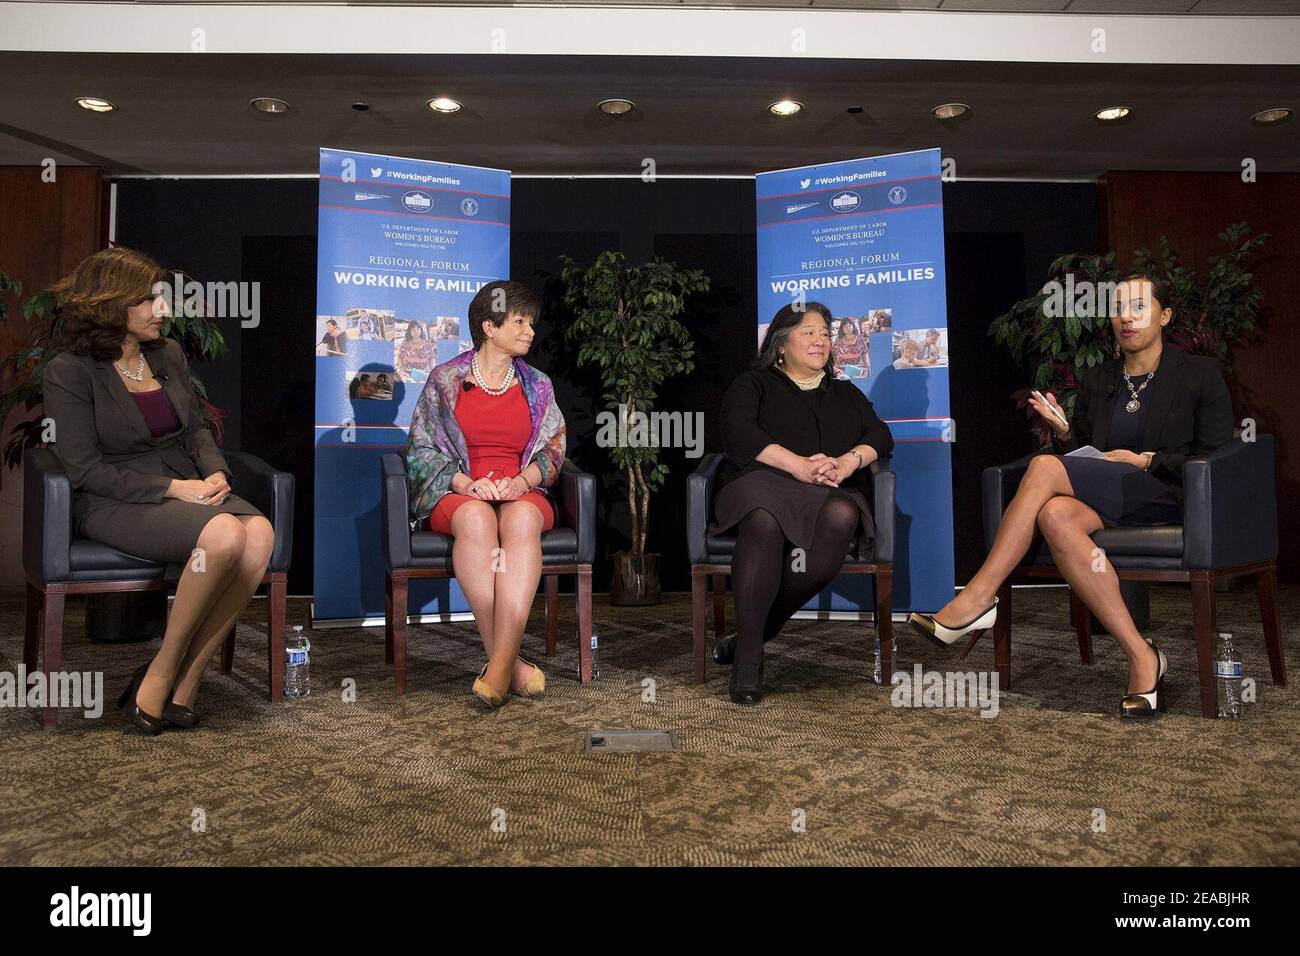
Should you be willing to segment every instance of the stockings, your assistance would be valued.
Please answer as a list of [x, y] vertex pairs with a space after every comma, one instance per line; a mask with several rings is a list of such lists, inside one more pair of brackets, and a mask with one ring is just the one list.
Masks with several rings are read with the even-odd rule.
[[829, 584], [841, 567], [860, 519], [859, 508], [848, 497], [831, 492], [817, 516], [813, 543], [798, 565], [792, 553], [793, 545], [785, 538], [780, 525], [770, 512], [761, 508], [750, 511], [740, 522], [732, 567], [732, 581], [738, 629], [734, 662], [738, 664], [756, 664], [762, 661], [763, 644], [775, 637], [794, 613]]

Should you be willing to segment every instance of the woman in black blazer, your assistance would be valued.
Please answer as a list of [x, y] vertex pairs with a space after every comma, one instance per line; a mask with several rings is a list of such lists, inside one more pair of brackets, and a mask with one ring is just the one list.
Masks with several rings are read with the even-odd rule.
[[[966, 634], [980, 635], [996, 620], [996, 593], [1006, 577], [1028, 551], [1037, 527], [1049, 544], [1057, 567], [1075, 592], [1119, 642], [1130, 662], [1128, 692], [1121, 701], [1122, 717], [1150, 717], [1163, 708], [1163, 678], [1168, 665], [1163, 652], [1142, 638], [1122, 601], [1118, 579], [1108, 559], [1095, 566], [1093, 533], [1105, 527], [1170, 524], [1182, 521], [1182, 466], [1188, 457], [1206, 454], [1233, 439], [1233, 417], [1229, 394], [1217, 360], [1165, 347], [1162, 331], [1172, 318], [1166, 285], [1154, 276], [1137, 272], [1117, 283], [1111, 320], [1118, 357], [1085, 371], [1069, 425], [1051, 393], [1029, 402], [1053, 427], [1053, 452], [1034, 457], [1002, 521], [986, 562], [962, 592], [935, 615], [912, 614], [911, 621], [927, 634], [950, 644]], [[1061, 454], [1089, 446], [1101, 454], [1093, 458]]]
[[169, 576], [180, 575], [161, 648], [152, 662], [138, 669], [120, 702], [132, 723], [155, 735], [167, 724], [188, 728], [198, 720], [192, 710], [203, 671], [261, 581], [274, 544], [272, 527], [261, 512], [231, 491], [229, 467], [207, 428], [180, 344], [162, 336], [167, 305], [158, 288], [167, 275], [150, 257], [118, 247], [93, 254], [53, 289], [65, 321], [67, 349], [48, 363], [43, 380], [45, 414], [53, 421], [56, 452], [72, 481], [74, 516], [81, 534], [138, 557], [169, 564]]
[[791, 616], [835, 578], [856, 532], [859, 553], [869, 553], [874, 539], [867, 466], [893, 449], [892, 435], [861, 390], [851, 382], [836, 380], [831, 345], [831, 313], [824, 305], [808, 302], [802, 311], [786, 305], [775, 315], [753, 367], [736, 378], [724, 396], [721, 421], [726, 462], [719, 476], [711, 534], [739, 525], [732, 567], [737, 634], [715, 647], [714, 660], [731, 665], [730, 696], [737, 703], [757, 703], [762, 697], [763, 644], [777, 635]]

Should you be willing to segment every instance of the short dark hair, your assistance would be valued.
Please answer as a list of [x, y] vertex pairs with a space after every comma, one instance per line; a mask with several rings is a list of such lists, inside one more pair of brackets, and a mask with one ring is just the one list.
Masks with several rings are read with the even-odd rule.
[[[754, 368], [766, 368], [777, 364], [777, 359], [790, 334], [790, 330], [800, 324], [808, 312], [813, 312], [821, 316], [827, 324], [828, 336], [834, 319], [828, 307], [818, 302], [805, 302], [799, 310], [792, 304], [784, 306], [773, 317], [757, 356], [752, 364]], [[828, 355], [825, 371], [829, 376], [835, 377], [833, 349]]]
[[481, 348], [487, 337], [483, 329], [483, 322], [489, 321], [499, 329], [509, 315], [520, 314], [535, 321], [540, 313], [540, 303], [535, 295], [523, 283], [513, 280], [498, 280], [484, 285], [476, 294], [470, 304], [468, 311], [471, 339], [475, 348]]
[[1116, 287], [1123, 284], [1137, 280], [1142, 280], [1150, 283], [1151, 296], [1160, 304], [1160, 312], [1167, 308], [1173, 308], [1169, 296], [1169, 287], [1166, 281], [1150, 272], [1142, 270], [1135, 270], [1124, 275], [1115, 282]]
[[336, 327], [338, 324], [336, 320], [332, 318], [327, 319], [327, 326], [332, 325]]

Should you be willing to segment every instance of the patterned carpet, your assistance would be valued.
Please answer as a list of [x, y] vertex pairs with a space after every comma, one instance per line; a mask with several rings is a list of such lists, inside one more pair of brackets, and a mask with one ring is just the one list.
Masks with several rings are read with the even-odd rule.
[[[66, 711], [56, 732], [41, 732], [29, 710], [0, 710], [0, 864], [463, 864], [1254, 865], [1300, 863], [1298, 691], [1270, 684], [1253, 589], [1219, 595], [1220, 627], [1238, 634], [1247, 675], [1258, 678], [1259, 700], [1236, 722], [1199, 718], [1187, 589], [1154, 589], [1152, 593], [1152, 630], [1172, 660], [1170, 713], [1153, 723], [1129, 727], [1114, 715], [1126, 677], [1115, 644], [1099, 636], [1094, 667], [1079, 664], [1063, 590], [1018, 591], [1013, 648], [1014, 692], [1002, 696], [999, 716], [985, 720], [973, 709], [894, 709], [888, 687], [873, 685], [862, 624], [794, 621], [769, 650], [766, 700], [757, 708], [738, 708], [725, 697], [725, 671], [711, 664], [707, 684], [692, 686], [688, 597], [670, 594], [658, 609], [619, 609], [596, 595], [595, 619], [602, 646], [600, 678], [584, 689], [577, 681], [572, 597], [561, 596], [561, 654], [547, 663], [548, 694], [489, 712], [468, 692], [482, 652], [469, 624], [412, 627], [408, 694], [396, 697], [384, 662], [382, 629], [329, 630], [313, 634], [313, 695], [278, 707], [265, 700], [264, 604], [255, 601], [241, 629], [234, 678], [211, 674], [198, 701], [203, 725], [150, 739], [125, 730], [116, 710], [95, 721]], [[66, 629], [65, 668], [105, 670], [105, 691], [114, 698], [149, 646], [106, 647], [85, 641], [80, 602], [71, 601]], [[619, 727], [673, 729], [682, 749], [666, 754], [585, 754], [579, 748], [585, 729]], [[990, 640], [961, 665], [899, 625], [901, 668], [992, 668]], [[21, 605], [0, 604], [0, 670], [14, 671], [21, 656]], [[1280, 608], [1289, 661], [1300, 661], [1300, 587], [1283, 587]], [[540, 601], [526, 648], [540, 655]], [[341, 686], [348, 677], [356, 682], [357, 702], [344, 702]], [[308, 604], [294, 600], [289, 621], [304, 623]]]

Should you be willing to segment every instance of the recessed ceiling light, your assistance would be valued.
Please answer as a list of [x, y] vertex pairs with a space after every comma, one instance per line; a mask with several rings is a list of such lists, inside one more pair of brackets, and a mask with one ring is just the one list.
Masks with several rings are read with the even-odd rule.
[[250, 105], [259, 111], [266, 113], [277, 114], [286, 113], [291, 108], [287, 102], [277, 98], [269, 97], [258, 97], [250, 101]]
[[351, 104], [351, 109], [360, 112], [368, 111], [370, 108], [367, 103], [358, 101]]
[[785, 99], [772, 103], [769, 107], [769, 111], [778, 116], [791, 116], [800, 112], [803, 108], [803, 104], [797, 101]]
[[614, 116], [623, 115], [629, 113], [635, 109], [635, 105], [632, 101], [622, 98], [610, 98], [602, 101], [597, 104], [597, 109], [608, 115]]
[[104, 113], [111, 112], [116, 110], [116, 106], [108, 100], [96, 97], [83, 96], [76, 99], [76, 103], [82, 108], [89, 111]]
[[932, 113], [937, 119], [944, 120], [954, 119], [962, 116], [970, 111], [970, 107], [966, 104], [960, 103], [946, 103], [933, 108]]
[[1258, 125], [1274, 125], [1282, 122], [1290, 118], [1293, 111], [1289, 108], [1270, 108], [1256, 113], [1251, 117], [1252, 121]]
[[453, 113], [459, 111], [462, 107], [461, 103], [453, 99], [445, 97], [436, 97], [427, 101], [426, 105], [428, 109], [436, 112], [445, 113]]
[[1114, 106], [1100, 110], [1095, 114], [1095, 118], [1100, 121], [1114, 121], [1127, 118], [1130, 114], [1130, 108], [1123, 106]]

